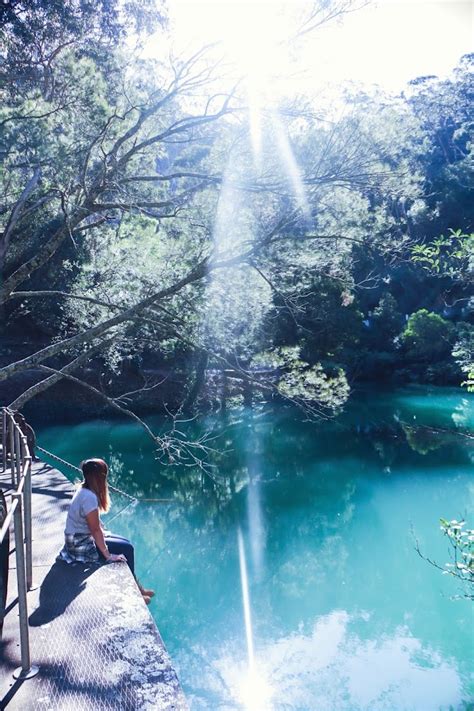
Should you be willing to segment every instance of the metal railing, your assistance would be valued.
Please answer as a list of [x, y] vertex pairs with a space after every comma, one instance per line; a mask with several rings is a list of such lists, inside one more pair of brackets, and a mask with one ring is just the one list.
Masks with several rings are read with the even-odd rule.
[[19, 618], [21, 659], [21, 666], [12, 673], [16, 679], [26, 679], [35, 676], [39, 671], [38, 667], [31, 664], [29, 639], [27, 592], [33, 589], [32, 542], [32, 508], [31, 455], [28, 448], [27, 439], [16, 418], [16, 413], [3, 406], [1, 435], [2, 445], [2, 467], [5, 474], [10, 468], [11, 478], [11, 486], [14, 490], [11, 496], [11, 505], [0, 531], [0, 546], [13, 522], [14, 531]]

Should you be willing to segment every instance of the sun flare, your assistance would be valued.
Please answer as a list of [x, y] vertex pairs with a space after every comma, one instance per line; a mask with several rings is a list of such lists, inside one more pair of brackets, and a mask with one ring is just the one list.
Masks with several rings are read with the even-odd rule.
[[242, 680], [239, 689], [240, 702], [241, 702], [245, 711], [271, 711], [272, 707], [271, 701], [272, 697], [272, 691], [270, 686], [265, 677], [254, 668], [249, 668], [247, 673]]
[[287, 73], [289, 61], [288, 42], [292, 34], [299, 4], [277, 1], [256, 2], [249, 0], [193, 3], [188, 0], [173, 0], [173, 15], [177, 32], [186, 27], [186, 33], [189, 42], [202, 42], [203, 11], [206, 11], [206, 42], [216, 42], [227, 60], [235, 67], [236, 72], [249, 81], [253, 89], [263, 90], [271, 79]]

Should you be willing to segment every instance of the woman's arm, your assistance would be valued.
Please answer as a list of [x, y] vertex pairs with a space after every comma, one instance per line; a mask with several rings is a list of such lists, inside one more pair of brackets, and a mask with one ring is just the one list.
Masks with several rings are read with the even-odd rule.
[[99, 516], [97, 508], [85, 516], [89, 529], [99, 551], [103, 555], [107, 562], [126, 562], [125, 556], [121, 554], [111, 554], [108, 549], [104, 537], [103, 530], [102, 530]]

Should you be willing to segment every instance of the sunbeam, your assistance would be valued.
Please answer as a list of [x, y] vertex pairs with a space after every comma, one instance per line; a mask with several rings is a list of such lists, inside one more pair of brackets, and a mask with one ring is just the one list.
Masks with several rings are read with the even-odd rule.
[[254, 658], [253, 635], [250, 605], [247, 567], [242, 533], [240, 527], [238, 530], [238, 541], [239, 561], [241, 581], [242, 595], [245, 627], [247, 646], [249, 668], [253, 670], [254, 664]]
[[275, 132], [279, 155], [283, 163], [285, 174], [289, 183], [297, 205], [308, 222], [311, 214], [309, 205], [298, 164], [291, 147], [287, 133], [280, 118], [275, 111], [273, 114], [273, 124]]
[[255, 659], [251, 610], [246, 558], [242, 533], [239, 526], [238, 533], [238, 545], [244, 620], [247, 644], [248, 664], [247, 670], [240, 682], [238, 690], [240, 700], [246, 711], [271, 711], [271, 689], [262, 671], [258, 669]]

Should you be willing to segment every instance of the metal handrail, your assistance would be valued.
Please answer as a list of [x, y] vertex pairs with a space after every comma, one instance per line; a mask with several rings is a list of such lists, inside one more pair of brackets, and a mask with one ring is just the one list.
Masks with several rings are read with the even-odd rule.
[[6, 517], [3, 525], [0, 531], [0, 543], [3, 541], [12, 521], [14, 512], [18, 505], [18, 501], [14, 501], [11, 506], [9, 511]]
[[14, 529], [19, 617], [21, 659], [21, 666], [13, 672], [13, 676], [18, 679], [27, 679], [36, 675], [40, 669], [36, 666], [31, 664], [29, 638], [27, 592], [34, 588], [32, 577], [32, 506], [31, 457], [26, 438], [15, 419], [14, 414], [8, 407], [2, 407], [2, 455], [3, 473], [8, 470], [8, 450], [10, 455], [11, 484], [16, 489], [12, 494], [12, 502], [0, 532], [0, 544], [2, 543], [12, 522]]

